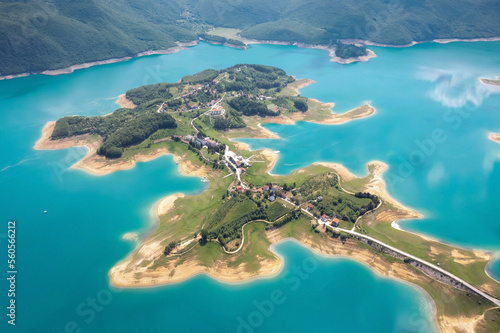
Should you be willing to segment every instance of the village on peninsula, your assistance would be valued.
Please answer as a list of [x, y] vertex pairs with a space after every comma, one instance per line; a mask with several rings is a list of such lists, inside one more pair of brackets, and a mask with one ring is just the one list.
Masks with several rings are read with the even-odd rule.
[[87, 146], [90, 152], [73, 166], [95, 174], [104, 174], [133, 167], [136, 161], [147, 161], [171, 153], [183, 174], [201, 177], [207, 188], [198, 195], [173, 194], [158, 202], [155, 208], [157, 223], [154, 231], [140, 239], [137, 248], [126, 258], [110, 270], [110, 282], [117, 287], [143, 287], [179, 282], [202, 272], [225, 282], [245, 281], [255, 277], [275, 276], [283, 266], [282, 259], [272, 250], [272, 245], [282, 240], [292, 238], [322, 254], [347, 256], [367, 264], [383, 275], [407, 281], [425, 290], [433, 301], [439, 327], [451, 331], [470, 325], [475, 328], [498, 331], [500, 323], [500, 284], [486, 274], [485, 267], [491, 259], [491, 254], [451, 246], [430, 238], [401, 230], [398, 224], [400, 219], [422, 218], [421, 214], [400, 204], [386, 192], [383, 174], [388, 168], [383, 162], [373, 161], [368, 164], [366, 177], [357, 177], [340, 164], [318, 162], [283, 176], [273, 175], [271, 171], [279, 153], [265, 149], [253, 151], [245, 144], [233, 140], [239, 138], [279, 138], [276, 134], [266, 130], [262, 123], [292, 124], [297, 121], [308, 121], [328, 125], [338, 125], [375, 115], [376, 111], [371, 105], [365, 104], [342, 114], [332, 113], [333, 103], [325, 103], [301, 96], [298, 89], [314, 82], [306, 79], [298, 80], [276, 67], [248, 64], [240, 64], [221, 70], [209, 69], [183, 78], [176, 83], [159, 83], [130, 90], [117, 101], [122, 107], [108, 115], [92, 117], [69, 116], [47, 124], [35, 149], [61, 149], [78, 146]]

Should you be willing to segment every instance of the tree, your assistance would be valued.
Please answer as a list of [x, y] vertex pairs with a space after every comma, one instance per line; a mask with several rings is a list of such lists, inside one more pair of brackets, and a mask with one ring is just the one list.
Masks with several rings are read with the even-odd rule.
[[306, 101], [302, 99], [296, 99], [294, 102], [294, 107], [298, 110], [302, 112], [306, 112], [308, 109], [308, 105]]
[[203, 241], [206, 241], [208, 238], [208, 231], [206, 229], [202, 229], [201, 232], [201, 237]]

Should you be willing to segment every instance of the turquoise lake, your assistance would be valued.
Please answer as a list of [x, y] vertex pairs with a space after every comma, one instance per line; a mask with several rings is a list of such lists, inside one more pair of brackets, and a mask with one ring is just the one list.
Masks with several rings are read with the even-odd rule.
[[[347, 258], [324, 258], [291, 241], [278, 244], [275, 249], [284, 259], [285, 267], [277, 277], [235, 285], [221, 283], [206, 276], [198, 276], [180, 284], [146, 289], [117, 289], [110, 287], [107, 274], [110, 268], [134, 249], [135, 244], [121, 239], [126, 232], [147, 232], [152, 226], [151, 209], [158, 200], [171, 193], [198, 194], [205, 186], [199, 178], [182, 176], [170, 155], [103, 177], [68, 168], [85, 155], [84, 148], [39, 152], [33, 149], [45, 123], [67, 115], [105, 115], [118, 107], [113, 101], [128, 89], [157, 82], [174, 81], [207, 68], [221, 69], [239, 63], [257, 63], [278, 66], [299, 78], [314, 79], [316, 83], [302, 89], [301, 95], [335, 103], [334, 111], [344, 112], [369, 100], [377, 110], [377, 115], [342, 125], [330, 126], [299, 122], [295, 125], [270, 124], [265, 127], [281, 136], [276, 140], [241, 139], [255, 149], [263, 147], [281, 151], [274, 173], [285, 174], [318, 161], [340, 162], [359, 175], [365, 174], [367, 161], [379, 160], [391, 166], [385, 177], [390, 194], [403, 203], [423, 213], [425, 219], [401, 223], [403, 227], [461, 246], [496, 251], [500, 250], [500, 197], [497, 192], [500, 181], [500, 145], [487, 139], [488, 131], [500, 131], [500, 88], [480, 84], [479, 78], [500, 75], [500, 42], [481, 43], [425, 44], [403, 49], [372, 48], [379, 56], [367, 62], [344, 66], [330, 62], [327, 52], [288, 46], [254, 45], [246, 51], [203, 43], [175, 54], [140, 58], [121, 63], [94, 67], [59, 76], [38, 75], [0, 82], [0, 136], [3, 147], [0, 161], [1, 213], [0, 247], [6, 248], [6, 221], [17, 220], [18, 290], [17, 324], [15, 329], [7, 325], [5, 318], [0, 325], [2, 332], [91, 332], [274, 332], [278, 331], [301, 332], [431, 332], [436, 330], [431, 308], [423, 292], [406, 283], [382, 277], [363, 265]], [[281, 292], [283, 302], [266, 309], [274, 290]], [[489, 266], [489, 273], [500, 279], [500, 264], [498, 260]], [[441, 130], [447, 139], [429, 143], [436, 128]], [[296, 266], [308, 267], [307, 277], [299, 277], [293, 272]], [[100, 298], [102, 306], [93, 310], [86, 302]], [[7, 290], [7, 283], [3, 280], [0, 290]]]

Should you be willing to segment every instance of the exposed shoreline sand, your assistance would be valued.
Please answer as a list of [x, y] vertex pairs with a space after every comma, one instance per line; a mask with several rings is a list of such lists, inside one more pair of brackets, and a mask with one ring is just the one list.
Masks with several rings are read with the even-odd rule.
[[148, 154], [136, 154], [130, 160], [122, 161], [117, 161], [109, 160], [101, 156], [97, 155], [97, 150], [101, 143], [100, 139], [92, 141], [90, 135], [83, 135], [68, 139], [51, 140], [50, 138], [55, 126], [56, 121], [49, 121], [43, 128], [41, 137], [35, 144], [34, 149], [41, 150], [51, 150], [64, 149], [76, 147], [87, 147], [86, 155], [82, 155], [80, 160], [72, 160], [67, 163], [73, 163], [67, 167], [79, 169], [94, 175], [106, 175], [116, 171], [131, 169], [135, 166], [136, 162], [145, 162], [150, 161], [164, 155], [173, 155], [176, 162], [179, 162], [179, 169], [183, 172], [198, 176], [206, 176], [206, 171], [202, 168], [195, 167], [192, 162], [182, 159], [182, 157], [171, 153], [165, 148], [160, 148]]
[[123, 108], [127, 108], [132, 109], [136, 107], [136, 105], [131, 101], [126, 98], [126, 94], [123, 94], [119, 96], [119, 98], [114, 102], [119, 105]]
[[[215, 279], [227, 282], [243, 282], [255, 277], [268, 277], [279, 273], [283, 265], [282, 260], [267, 260], [257, 272], [244, 272], [244, 264], [235, 267], [227, 267], [222, 264], [215, 267], [208, 267], [200, 265], [196, 260], [189, 260], [175, 268], [175, 274], [171, 276], [172, 269], [164, 268], [158, 268], [152, 272], [145, 267], [140, 267], [141, 262], [151, 260], [162, 253], [164, 247], [160, 244], [162, 240], [152, 237], [143, 243], [136, 252], [129, 255], [127, 259], [119, 263], [111, 269], [109, 274], [112, 285], [119, 287], [144, 287], [181, 282], [201, 273], [208, 274]], [[378, 161], [371, 161], [367, 166], [373, 168], [373, 178], [366, 187], [366, 191], [380, 196], [382, 200], [387, 201], [405, 211], [408, 216], [422, 217], [422, 215], [396, 201], [386, 191], [385, 182], [377, 180], [387, 168], [385, 163]], [[182, 194], [176, 194], [165, 197], [156, 207], [156, 216], [167, 214], [175, 206], [175, 202]], [[358, 178], [342, 165], [335, 163], [314, 163], [331, 168], [339, 174], [345, 182]], [[370, 265], [373, 260], [373, 254], [369, 255], [369, 260], [359, 255], [359, 249], [356, 253], [348, 255], [346, 251], [345, 255]], [[264, 148], [261, 153], [271, 160], [271, 165], [275, 163], [276, 153]], [[319, 253], [328, 255], [333, 253], [321, 249], [316, 249]], [[273, 245], [281, 240], [268, 237]], [[390, 274], [379, 268], [379, 272], [386, 275]], [[301, 242], [307, 246], [312, 246], [307, 242]], [[137, 278], [137, 273], [141, 274], [143, 278]], [[190, 174], [194, 170], [185, 170]]]
[[[306, 119], [309, 115], [308, 113], [296, 112], [286, 115], [282, 114], [276, 117], [267, 117], [261, 120], [261, 122], [257, 126], [266, 132], [257, 134], [256, 138], [280, 138], [277, 134], [268, 130], [261, 125], [264, 123], [269, 123], [289, 125], [293, 125], [298, 121], [303, 121], [326, 125], [340, 125], [353, 120], [366, 118], [376, 114], [377, 110], [367, 102], [360, 106], [340, 114], [331, 111], [335, 104], [336, 103], [330, 102], [325, 103], [313, 98], [307, 98], [310, 100], [317, 102], [324, 108], [328, 108], [332, 113], [328, 116], [321, 120]], [[303, 81], [299, 85], [291, 87], [296, 93], [298, 96], [300, 93], [300, 89], [316, 82], [316, 81], [309, 79], [302, 79]]]
[[366, 186], [366, 190], [370, 193], [376, 195], [380, 198], [387, 203], [400, 210], [405, 212], [408, 217], [405, 218], [419, 219], [423, 218], [423, 215], [415, 210], [405, 206], [397, 201], [393, 197], [389, 195], [386, 189], [386, 184], [382, 176], [390, 167], [385, 163], [380, 161], [372, 161], [368, 163], [368, 167], [373, 166], [373, 177]]
[[484, 84], [486, 84], [494, 86], [500, 87], [500, 76], [499, 78], [498, 75], [496, 80], [492, 79], [481, 78], [480, 81]]
[[488, 138], [493, 141], [499, 143], [500, 143], [500, 134], [494, 133], [489, 133]]
[[[257, 125], [265, 131], [262, 135], [258, 134], [255, 138], [280, 138], [277, 134], [268, 130], [261, 125], [267, 123], [289, 125], [293, 125], [298, 121], [302, 121], [325, 125], [340, 125], [353, 120], [366, 118], [377, 113], [376, 109], [372, 106], [368, 104], [364, 104], [360, 106], [341, 114], [333, 113], [327, 118], [320, 120], [304, 119], [309, 115], [306, 113], [296, 112], [289, 116], [267, 117]], [[323, 103], [314, 99], [308, 98], [321, 103], [329, 108], [333, 107], [335, 103]], [[366, 108], [361, 112], [357, 112], [361, 108]]]
[[445, 44], [455, 42], [481, 42], [500, 41], [500, 37], [487, 37], [483, 38], [461, 39], [460, 38], [438, 39], [429, 40], [425, 41], [413, 41], [407, 44], [397, 45], [387, 44], [374, 42], [366, 40], [358, 39], [340, 39], [340, 41], [348, 43], [355, 43], [373, 46], [395, 48], [405, 48], [420, 44], [427, 43], [432, 43], [432, 42], [436, 43]]
[[[227, 283], [239, 283], [255, 278], [265, 278], [279, 274], [283, 266], [281, 256], [272, 251], [276, 256], [275, 260], [265, 260], [258, 274], [245, 272], [244, 268], [244, 264], [234, 268], [224, 267], [224, 265], [219, 265], [215, 267], [208, 267], [200, 265], [196, 260], [188, 260], [174, 269], [175, 273], [172, 277], [171, 271], [161, 267], [152, 272], [146, 272], [146, 267], [140, 268], [137, 262], [137, 256], [141, 256], [140, 261], [149, 260], [155, 258], [159, 255], [162, 255], [164, 247], [159, 239], [152, 237], [141, 244], [139, 248], [122, 261], [116, 264], [109, 272], [110, 281], [113, 286], [122, 288], [131, 287], [135, 288], [142, 287], [150, 287], [160, 285], [180, 283], [200, 274], [204, 274], [219, 281]], [[155, 218], [159, 220], [159, 216], [169, 213], [175, 206], [176, 200], [185, 196], [181, 193], [177, 193], [168, 196], [159, 201], [156, 205], [155, 210]], [[137, 273], [147, 275], [140, 279], [135, 278]]]
[[113, 58], [105, 60], [89, 62], [74, 65], [61, 69], [40, 71], [0, 76], [0, 80], [5, 80], [41, 74], [50, 76], [73, 73], [75, 70], [89, 68], [95, 66], [116, 63], [126, 61], [131, 59], [140, 57], [144, 56], [160, 54], [169, 54], [178, 52], [185, 49], [189, 46], [194, 46], [198, 44], [198, 40], [193, 41], [185, 43], [181, 42], [177, 42], [177, 46], [176, 46], [161, 50], [152, 50], [141, 52], [131, 56], [119, 58]]
[[[162, 50], [152, 50], [141, 52], [132, 56], [77, 64], [61, 69], [30, 72], [0, 76], [0, 80], [5, 80], [41, 74], [48, 75], [55, 75], [68, 74], [74, 72], [75, 70], [87, 68], [99, 65], [121, 62], [144, 56], [159, 54], [171, 54], [185, 49], [190, 46], [194, 46], [198, 44], [199, 40], [194, 40], [190, 42], [177, 42], [178, 46]], [[362, 57], [345, 59], [339, 58], [334, 55], [334, 49], [326, 45], [319, 45], [294, 42], [282, 42], [259, 40], [254, 40], [241, 38], [247, 44], [263, 44], [286, 45], [293, 45], [304, 48], [321, 49], [329, 52], [330, 56], [330, 61], [345, 64], [356, 62], [365, 62], [377, 55], [371, 50], [367, 49], [368, 55]], [[382, 47], [403, 48], [412, 46], [418, 44], [433, 42], [444, 44], [454, 42], [473, 42], [496, 41], [500, 41], [500, 37], [491, 37], [489, 38], [459, 39], [437, 39], [429, 41], [416, 42], [414, 41], [408, 44], [402, 45], [394, 45], [371, 42], [366, 40], [352, 39], [341, 39], [341, 41], [348, 43], [354, 43]], [[226, 46], [244, 49], [246, 48], [231, 45]], [[332, 57], [332, 51], [334, 56]]]

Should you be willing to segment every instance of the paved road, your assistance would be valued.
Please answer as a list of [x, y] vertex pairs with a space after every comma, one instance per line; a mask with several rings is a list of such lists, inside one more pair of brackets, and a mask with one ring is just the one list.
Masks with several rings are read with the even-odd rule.
[[[326, 226], [333, 230], [345, 232], [356, 236], [362, 238], [369, 240], [389, 249], [406, 257], [410, 258], [415, 261], [425, 265], [461, 283], [479, 295], [490, 301], [496, 305], [500, 307], [500, 300], [497, 299], [489, 295], [465, 281], [460, 278], [441, 268], [431, 263], [403, 251], [385, 243], [367, 235], [361, 234], [355, 231], [336, 227], [326, 224]], [[301, 208], [302, 211], [311, 216], [315, 218], [310, 212], [306, 210]], [[293, 203], [288, 200], [285, 200], [292, 204], [296, 207], [300, 207]], [[321, 224], [325, 224], [319, 220], [317, 221]]]
[[247, 188], [241, 180], [241, 173], [239, 168], [231, 162], [229, 156], [228, 157], [229, 148], [227, 144], [226, 147], [224, 157], [227, 163], [231, 165], [234, 169], [235, 174], [239, 182], [244, 189], [248, 189]]
[[498, 306], [500, 306], [500, 300], [497, 299], [487, 294], [463, 280], [458, 277], [439, 267], [431, 263], [398, 249], [380, 241], [372, 237], [358, 233], [358, 232], [340, 228], [335, 228], [331, 226], [327, 225], [329, 227], [334, 230], [340, 230], [347, 233], [375, 242], [391, 250], [420, 263], [430, 267], [439, 272], [452, 278], [457, 281], [461, 283], [465, 286], [469, 288], [479, 295], [489, 300]]

